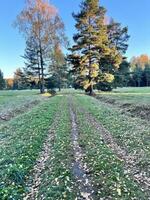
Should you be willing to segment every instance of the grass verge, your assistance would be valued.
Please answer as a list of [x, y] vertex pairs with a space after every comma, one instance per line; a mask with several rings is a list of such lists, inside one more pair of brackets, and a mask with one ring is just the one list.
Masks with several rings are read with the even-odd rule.
[[55, 97], [50, 100], [44, 103], [33, 109], [29, 112], [25, 114], [19, 116], [6, 124], [0, 130], [1, 147], [0, 150], [0, 181], [1, 179], [0, 188], [0, 195], [1, 199], [20, 199], [22, 194], [26, 191], [26, 181], [29, 172], [32, 168], [41, 149], [43, 143], [48, 133], [48, 130], [53, 121], [55, 113], [58, 109], [58, 106], [62, 98], [63, 97]]
[[149, 169], [150, 167], [150, 139], [149, 141], [150, 135], [150, 127], [147, 123], [142, 120], [138, 118], [134, 118], [124, 115], [126, 114], [121, 114], [117, 109], [110, 107], [109, 108], [107, 104], [103, 103], [102, 103], [95, 99], [87, 96], [78, 97], [80, 96], [76, 97], [76, 99], [77, 103], [81, 106], [82, 106], [89, 112], [110, 132], [111, 132], [118, 145], [122, 147], [130, 154], [136, 158], [136, 163], [135, 163], [140, 169], [146, 173], [148, 178], [150, 175]]
[[97, 188], [97, 196], [96, 194], [97, 199], [101, 199], [126, 200], [130, 200], [128, 199], [135, 200], [147, 200], [148, 198], [146, 195], [134, 181], [128, 176], [124, 170], [124, 164], [111, 150], [104, 142], [100, 135], [101, 134], [97, 131], [87, 122], [84, 114], [80, 112], [77, 112], [78, 126], [80, 134], [79, 141], [80, 145], [83, 149], [85, 153], [84, 160], [87, 164], [89, 168], [91, 178], [92, 178], [95, 188]]
[[42, 180], [39, 189], [39, 200], [41, 196], [45, 199], [58, 200], [64, 199], [73, 200], [76, 198], [76, 191], [74, 183], [75, 182], [73, 177], [71, 168], [72, 160], [72, 149], [71, 134], [70, 136], [71, 131], [71, 127], [70, 114], [68, 109], [67, 102], [67, 97], [64, 97], [66, 100], [60, 113], [60, 119], [58, 124], [54, 131], [54, 135], [55, 134], [50, 156], [46, 164], [45, 170], [42, 174]]
[[1, 125], [2, 123], [11, 119], [16, 116], [25, 112], [30, 109], [31, 109], [36, 105], [43, 101], [47, 98], [45, 98], [38, 94], [37, 91], [0, 91], [0, 121]]

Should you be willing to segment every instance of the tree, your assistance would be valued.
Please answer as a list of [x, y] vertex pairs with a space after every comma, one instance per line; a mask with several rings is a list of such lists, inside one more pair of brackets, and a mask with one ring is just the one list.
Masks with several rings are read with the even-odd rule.
[[143, 72], [144, 82], [145, 80], [145, 86], [148, 86], [146, 87], [150, 86], [150, 64], [146, 64]]
[[30, 36], [26, 42], [26, 47], [25, 52], [23, 57], [26, 61], [25, 62], [26, 69], [25, 67], [26, 74], [30, 82], [33, 82], [33, 80], [37, 80], [38, 78], [38, 87], [41, 91], [42, 90], [41, 79], [41, 71], [40, 62], [38, 54], [38, 45], [34, 37]]
[[128, 41], [130, 37], [128, 34], [128, 29], [127, 27], [123, 27], [122, 28], [121, 23], [115, 22], [112, 18], [108, 24], [108, 35], [110, 43], [110, 44], [116, 47], [117, 51], [119, 51], [121, 55], [124, 55], [126, 53], [128, 46]]
[[[113, 75], [114, 75], [114, 80], [111, 82], [105, 81], [98, 84], [97, 83], [97, 87], [99, 90], [110, 91], [115, 87], [122, 86], [126, 84], [127, 84], [127, 76], [129, 76], [128, 72], [125, 76], [125, 72], [123, 72], [122, 68], [126, 68], [126, 70], [130, 70], [128, 68], [129, 66], [126, 61], [126, 59], [124, 56], [125, 52], [126, 53], [128, 46], [128, 41], [130, 36], [128, 34], [128, 29], [127, 27], [123, 27], [122, 28], [121, 23], [116, 22], [112, 19], [108, 22], [107, 23], [107, 31], [109, 42], [109, 44], [110, 48], [115, 47], [117, 51], [116, 50], [116, 54], [114, 54], [115, 58], [114, 59], [112, 55], [110, 56], [106, 56], [101, 59], [100, 65], [102, 66], [101, 68], [103, 71], [104, 73], [106, 70], [107, 74], [108, 72]], [[117, 66], [116, 68], [114, 61], [118, 60], [119, 62], [118, 57], [120, 60], [120, 54], [122, 57], [122, 61], [118, 68]]]
[[6, 85], [6, 89], [11, 90], [13, 89], [14, 82], [13, 78], [7, 78], [6, 80], [5, 78]]
[[[105, 82], [103, 81], [109, 82], [113, 81], [114, 77], [110, 72], [109, 67], [113, 65], [114, 68], [118, 68], [122, 60], [122, 58], [120, 54], [117, 50], [115, 46], [110, 43], [107, 32], [107, 25], [103, 22], [105, 22], [105, 16], [106, 10], [102, 7], [99, 6], [99, 0], [86, 0], [81, 3], [81, 11], [77, 14], [73, 14], [76, 21], [76, 28], [78, 33], [74, 35], [74, 42], [76, 43], [71, 49], [71, 54], [69, 55], [69, 59], [74, 66], [73, 70], [77, 75], [78, 82], [83, 86], [85, 90], [89, 91], [90, 95], [93, 93], [93, 86], [99, 82]], [[109, 60], [109, 65], [103, 65], [104, 61]], [[112, 65], [110, 65], [110, 60], [111, 62]]]
[[146, 54], [142, 54], [142, 55], [135, 57], [137, 56], [132, 57], [130, 61], [132, 70], [134, 70], [137, 66], [142, 69], [144, 69], [146, 64], [147, 66], [150, 62], [150, 59], [148, 55]]
[[3, 73], [0, 69], [0, 90], [3, 90], [5, 87], [5, 82], [3, 74]]
[[59, 44], [57, 42], [52, 52], [50, 58], [51, 56], [51, 63], [50, 61], [49, 71], [51, 75], [51, 76], [55, 77], [55, 82], [57, 82], [57, 85], [59, 89], [60, 92], [61, 88], [61, 87], [63, 83], [66, 79], [67, 71], [67, 65], [64, 54], [63, 53]]
[[120, 65], [119, 69], [116, 71], [114, 75], [115, 75], [115, 78], [113, 83], [113, 87], [127, 87], [128, 85], [128, 84], [130, 77], [130, 63], [125, 60], [123, 60], [123, 61]]
[[[61, 44], [64, 40], [64, 25], [61, 20], [58, 14], [57, 10], [54, 6], [49, 4], [47, 1], [41, 0], [27, 0], [27, 4], [26, 6], [17, 17], [15, 24], [19, 29], [22, 33], [23, 32], [27, 41], [34, 38], [32, 41], [34, 45], [30, 48], [34, 49], [34, 56], [37, 55], [38, 57], [38, 62], [40, 71], [41, 93], [44, 93], [44, 87], [45, 69], [48, 65], [50, 51], [53, 49], [53, 46], [56, 41], [59, 41]], [[32, 60], [33, 56], [29, 58], [27, 54], [27, 58], [30, 62], [32, 66]]]
[[26, 76], [24, 72], [19, 68], [14, 72], [14, 82], [13, 89], [15, 89], [20, 90], [25, 89], [29, 87], [29, 84]]
[[137, 65], [134, 71], [133, 78], [137, 87], [141, 87], [142, 80], [143, 76], [143, 70], [138, 66]]

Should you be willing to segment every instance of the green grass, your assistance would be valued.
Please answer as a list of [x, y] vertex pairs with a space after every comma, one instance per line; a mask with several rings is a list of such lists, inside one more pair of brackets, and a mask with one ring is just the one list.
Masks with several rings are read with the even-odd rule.
[[149, 141], [150, 135], [150, 125], [144, 121], [138, 118], [134, 118], [121, 113], [119, 110], [107, 105], [107, 104], [100, 102], [94, 98], [93, 98], [86, 96], [79, 97], [81, 96], [79, 96], [75, 99], [77, 99], [77, 104], [83, 107], [84, 108], [89, 112], [108, 130], [109, 130], [117, 142], [120, 146], [125, 148], [129, 154], [136, 154], [138, 157], [136, 164], [147, 173], [147, 176], [150, 176], [149, 172], [150, 162], [150, 139]]
[[88, 165], [91, 177], [93, 181], [94, 187], [95, 188], [97, 193], [96, 195], [97, 199], [110, 199], [127, 200], [131, 199], [142, 200], [147, 200], [146, 196], [142, 191], [139, 186], [137, 186], [135, 182], [129, 177], [124, 172], [124, 164], [117, 158], [115, 154], [112, 153], [111, 149], [107, 147], [104, 143], [102, 137], [101, 139], [100, 133], [93, 128], [86, 120], [86, 118], [83, 113], [79, 112], [78, 113], [77, 117], [78, 121], [78, 126], [80, 134], [79, 142], [82, 147], [83, 148], [85, 153], [84, 160]]
[[138, 94], [145, 93], [149, 93], [150, 95], [150, 87], [125, 87], [123, 88], [118, 88], [113, 90], [114, 92], [125, 93], [140, 93]]
[[46, 199], [57, 200], [63, 199], [74, 200], [76, 196], [75, 182], [71, 171], [72, 155], [72, 149], [71, 134], [70, 136], [71, 130], [71, 125], [68, 106], [67, 103], [67, 98], [64, 97], [65, 101], [63, 105], [63, 110], [61, 110], [60, 115], [60, 119], [58, 125], [55, 130], [55, 137], [50, 156], [49, 160], [46, 163], [46, 169], [43, 173], [42, 176], [42, 180], [39, 191], [39, 200], [41, 195], [44, 195], [45, 200]]
[[[148, 122], [143, 120], [138, 117], [132, 117], [119, 110], [118, 104], [122, 105], [125, 103], [129, 103], [140, 106], [144, 105], [148, 106], [150, 98], [149, 88], [122, 88], [109, 93], [100, 93], [101, 96], [110, 100], [115, 99], [116, 104], [109, 104], [102, 100], [98, 100], [92, 97], [86, 96], [83, 91], [75, 91], [71, 89], [61, 91], [58, 96], [52, 97], [46, 101], [42, 101], [43, 99], [36, 90], [30, 91], [0, 91], [0, 113], [4, 113], [10, 110], [14, 111], [18, 106], [21, 111], [28, 103], [36, 101], [42, 102], [30, 110], [24, 112], [7, 122], [2, 124], [0, 128], [0, 199], [5, 200], [13, 200], [23, 199], [23, 195], [28, 192], [28, 183], [32, 178], [32, 170], [41, 151], [48, 134], [50, 128], [55, 119], [56, 112], [59, 111], [59, 116], [57, 125], [53, 131], [55, 137], [51, 145], [50, 157], [46, 162], [46, 166], [41, 175], [41, 184], [39, 188], [38, 200], [43, 194], [45, 199], [55, 200], [59, 199], [75, 200], [78, 192], [78, 185], [76, 185], [74, 178], [72, 174], [71, 165], [73, 157], [73, 150], [71, 138], [71, 123], [67, 95], [72, 95], [78, 109], [83, 108], [92, 114], [95, 119], [105, 127], [112, 135], [118, 145], [127, 150], [128, 155], [138, 155], [136, 162], [136, 166], [145, 172], [149, 178], [150, 158], [150, 126]], [[131, 177], [124, 173], [124, 163], [112, 151], [105, 143], [97, 130], [92, 125], [87, 122], [85, 113], [77, 112], [77, 117], [79, 133], [79, 142], [84, 151], [84, 160], [90, 169], [90, 174], [94, 187], [97, 192], [96, 199], [130, 200], [146, 200], [148, 199]], [[62, 100], [63, 103], [60, 109]]]
[[4, 96], [2, 97], [7, 96], [24, 96], [35, 95], [39, 94], [39, 90], [0, 90], [0, 97]]
[[1, 199], [20, 199], [21, 194], [26, 191], [26, 185], [25, 183], [29, 172], [32, 168], [38, 155], [41, 150], [42, 145], [48, 133], [48, 130], [54, 119], [54, 116], [62, 97], [54, 97], [47, 102], [40, 105], [29, 112], [18, 117], [12, 120], [3, 126], [0, 130], [1, 147], [0, 150], [0, 178], [1, 182], [0, 187], [0, 193]]
[[130, 87], [128, 88], [120, 88], [116, 89], [111, 92], [98, 92], [97, 94], [97, 98], [98, 98], [105, 101], [115, 103], [121, 105], [125, 104], [142, 105], [150, 105], [150, 87], [138, 88], [134, 88]]
[[[101, 100], [101, 99], [107, 102], [114, 103], [118, 104], [119, 102], [119, 105], [127, 104], [140, 105], [148, 105], [146, 106], [150, 105], [150, 94], [144, 93], [139, 94], [141, 93], [134, 94], [136, 93], [100, 93], [102, 94], [98, 94], [97, 97], [98, 98]], [[111, 101], [112, 100], [114, 101]]]
[[29, 91], [31, 90], [24, 90], [22, 91], [0, 91], [0, 123], [7, 121], [21, 113], [25, 112], [44, 100], [45, 99], [41, 96], [39, 94], [37, 90]]

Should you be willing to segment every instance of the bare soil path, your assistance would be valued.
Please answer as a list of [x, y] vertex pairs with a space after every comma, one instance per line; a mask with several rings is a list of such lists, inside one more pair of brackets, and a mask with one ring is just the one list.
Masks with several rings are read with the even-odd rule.
[[83, 153], [81, 148], [79, 145], [78, 140], [79, 132], [78, 134], [78, 129], [76, 121], [76, 116], [75, 112], [73, 108], [72, 102], [72, 98], [70, 96], [69, 100], [70, 114], [72, 126], [72, 130], [71, 134], [73, 146], [73, 150], [74, 160], [72, 164], [72, 171], [76, 181], [76, 183], [78, 186], [79, 191], [80, 193], [78, 196], [78, 200], [91, 200], [95, 199], [94, 196], [94, 192], [93, 187], [91, 183], [90, 178], [88, 175], [88, 169], [86, 163], [83, 162]]

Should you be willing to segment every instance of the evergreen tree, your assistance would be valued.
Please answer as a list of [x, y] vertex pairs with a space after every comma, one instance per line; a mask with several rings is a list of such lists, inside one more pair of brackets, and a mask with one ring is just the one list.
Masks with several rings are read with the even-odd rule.
[[130, 63], [125, 60], [120, 64], [120, 65], [119, 69], [116, 71], [114, 75], [115, 77], [113, 84], [113, 86], [114, 88], [119, 87], [127, 87], [128, 85], [128, 84], [130, 77]]
[[27, 89], [29, 87], [29, 83], [27, 78], [24, 72], [19, 68], [17, 69], [16, 70], [14, 74], [14, 82], [13, 89], [22, 90], [23, 89]]
[[[107, 57], [112, 63], [114, 68], [118, 68], [118, 67], [121, 62], [122, 58], [115, 46], [111, 45], [110, 47], [110, 43], [107, 32], [107, 26], [104, 22], [106, 10], [102, 7], [99, 6], [99, 0], [86, 0], [81, 3], [81, 11], [77, 14], [73, 14], [76, 21], [76, 28], [78, 33], [74, 35], [74, 40], [76, 44], [71, 48], [72, 53], [69, 58], [74, 66], [74, 70], [77, 74], [77, 77], [80, 83], [83, 85], [84, 89], [88, 90], [90, 94], [92, 94], [94, 85], [101, 81], [106, 81], [111, 82], [114, 78], [109, 69], [110, 65], [104, 67], [103, 62]], [[79, 63], [79, 65], [76, 64]]]
[[[38, 80], [38, 88], [40, 89], [42, 88], [41, 79], [41, 72], [42, 70], [40, 65], [39, 54], [38, 44], [36, 42], [35, 38], [31, 36], [31, 38], [30, 36], [26, 42], [26, 47], [25, 52], [23, 57], [25, 60], [26, 69], [25, 67], [26, 75], [28, 78], [29, 82], [31, 82], [32, 83], [34, 79]], [[45, 68], [44, 69], [45, 71]]]
[[138, 66], [137, 65], [134, 71], [133, 78], [133, 79], [135, 82], [135, 86], [140, 87], [141, 87], [142, 80], [143, 76], [143, 70]]
[[3, 74], [3, 73], [0, 69], [0, 90], [3, 90], [5, 87], [5, 82]]
[[[107, 31], [109, 42], [109, 47], [111, 48], [115, 47], [116, 50], [114, 54], [107, 55], [102, 58], [101, 57], [100, 65], [102, 66], [101, 69], [104, 73], [106, 72], [111, 74], [114, 75], [114, 80], [111, 82], [106, 81], [98, 83], [97, 87], [99, 90], [110, 91], [115, 87], [122, 86], [126, 85], [128, 81], [127, 81], [129, 74], [125, 74], [125, 72], [123, 72], [122, 67], [124, 68], [125, 67], [127, 71], [129, 70], [129, 66], [126, 61], [126, 59], [124, 56], [125, 52], [126, 53], [128, 46], [127, 41], [128, 43], [129, 37], [128, 33], [128, 29], [129, 28], [125, 27], [122, 28], [121, 24], [116, 22], [112, 19], [111, 19], [109, 23], [107, 25]], [[123, 60], [119, 66], [120, 67], [116, 67], [116, 62], [120, 61], [120, 56], [122, 56], [122, 60]]]
[[130, 37], [128, 34], [128, 28], [126, 27], [122, 27], [120, 23], [116, 22], [112, 19], [111, 19], [109, 24], [108, 25], [108, 38], [109, 36], [110, 44], [111, 44], [116, 47], [116, 48], [121, 54], [122, 55], [126, 53], [128, 46], [128, 41]]
[[60, 91], [63, 84], [66, 80], [67, 76], [66, 77], [67, 73], [67, 65], [64, 54], [63, 53], [59, 44], [57, 43], [56, 43], [54, 48], [52, 52], [50, 57], [51, 57], [50, 65], [49, 68], [49, 72], [51, 76], [55, 77], [55, 81], [57, 86], [59, 88], [59, 92]]
[[146, 86], [148, 86], [146, 87], [150, 86], [150, 64], [146, 64], [145, 67], [144, 72], [143, 70], [143, 74], [145, 85]]

